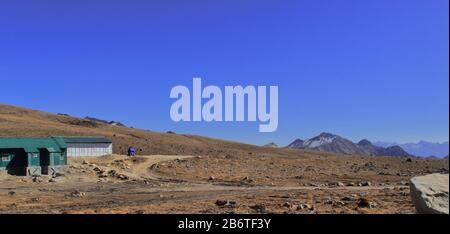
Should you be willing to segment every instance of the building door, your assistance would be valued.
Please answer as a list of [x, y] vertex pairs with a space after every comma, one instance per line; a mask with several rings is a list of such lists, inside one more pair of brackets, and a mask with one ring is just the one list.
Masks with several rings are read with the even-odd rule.
[[42, 172], [42, 174], [48, 174], [48, 167], [50, 164], [50, 154], [48, 150], [46, 149], [39, 149], [40, 159], [40, 164]]

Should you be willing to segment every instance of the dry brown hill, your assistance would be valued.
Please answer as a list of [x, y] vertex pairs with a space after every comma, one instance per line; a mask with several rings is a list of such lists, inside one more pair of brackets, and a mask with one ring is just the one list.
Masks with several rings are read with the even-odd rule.
[[[118, 126], [114, 126], [104, 123], [63, 115], [52, 114], [35, 110], [7, 105], [0, 104], [0, 136], [5, 137], [28, 137], [67, 136], [104, 136], [113, 140], [114, 144], [114, 152], [120, 154], [125, 154], [128, 146], [133, 146], [137, 148], [139, 154], [152, 155], [150, 154], [177, 155], [201, 155], [205, 156], [228, 155], [238, 156], [239, 155], [278, 155], [295, 156], [304, 153], [304, 151], [284, 149], [267, 148], [233, 142], [191, 135], [182, 135], [171, 133], [161, 133], [138, 129]], [[323, 155], [325, 153], [315, 152], [308, 152], [311, 154]]]

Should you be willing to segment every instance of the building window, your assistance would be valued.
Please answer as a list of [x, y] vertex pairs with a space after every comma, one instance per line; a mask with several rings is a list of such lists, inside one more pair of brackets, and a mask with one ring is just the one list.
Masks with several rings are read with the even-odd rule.
[[10, 155], [8, 154], [2, 154], [1, 157], [3, 162], [9, 162], [10, 160]]

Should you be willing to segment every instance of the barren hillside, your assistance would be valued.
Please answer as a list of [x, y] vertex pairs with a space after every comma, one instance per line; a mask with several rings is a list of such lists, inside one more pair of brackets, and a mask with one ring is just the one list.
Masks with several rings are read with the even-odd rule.
[[[29, 109], [0, 104], [0, 136], [7, 137], [11, 136], [18, 137], [41, 137], [65, 135], [70, 136], [104, 136], [110, 138], [114, 143], [114, 152], [120, 154], [125, 154], [128, 146], [133, 146], [137, 148], [138, 154], [145, 155], [161, 154], [166, 155], [199, 155], [206, 156], [229, 155], [237, 156], [242, 155], [256, 154], [261, 155], [287, 155], [296, 156], [308, 151], [306, 151], [261, 147], [226, 141], [191, 135], [180, 135], [172, 133], [161, 133], [131, 128], [116, 126], [98, 122], [62, 115], [57, 115]], [[311, 154], [323, 155], [324, 153], [308, 152]]]

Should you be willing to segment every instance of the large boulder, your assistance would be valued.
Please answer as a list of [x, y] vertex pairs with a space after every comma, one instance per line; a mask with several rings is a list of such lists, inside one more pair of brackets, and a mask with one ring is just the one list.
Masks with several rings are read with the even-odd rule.
[[418, 213], [423, 214], [449, 214], [449, 174], [431, 174], [425, 176], [415, 177], [411, 179], [410, 183], [411, 193], [411, 197], [414, 204]]

